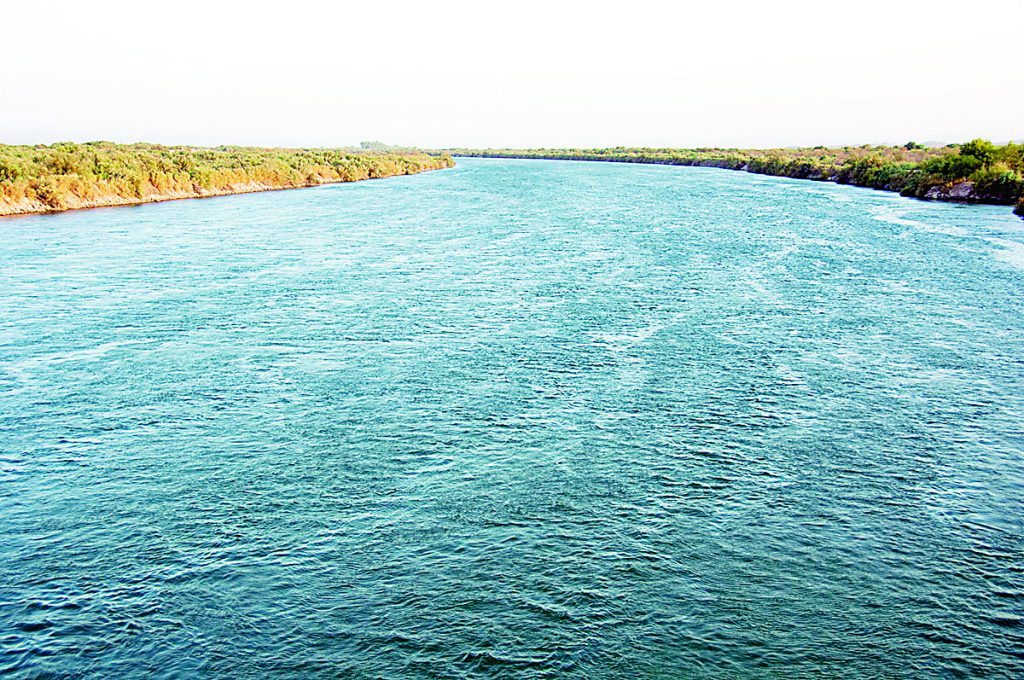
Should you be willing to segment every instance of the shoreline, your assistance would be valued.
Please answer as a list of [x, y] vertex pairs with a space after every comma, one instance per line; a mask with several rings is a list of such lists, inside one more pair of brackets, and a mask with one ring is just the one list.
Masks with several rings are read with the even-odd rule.
[[489, 153], [485, 152], [469, 153], [451, 150], [452, 158], [474, 158], [564, 161], [604, 163], [622, 163], [642, 165], [657, 165], [683, 167], [704, 167], [743, 172], [751, 174], [816, 182], [827, 182], [835, 184], [895, 193], [908, 198], [925, 201], [931, 201], [969, 205], [1003, 205], [1011, 208], [1012, 214], [1024, 218], [1024, 198], [1015, 204], [1012, 202], [992, 200], [973, 194], [973, 184], [966, 180], [952, 183], [946, 190], [930, 191], [927, 195], [919, 196], [905, 193], [899, 189], [861, 184], [850, 181], [841, 181], [835, 176], [796, 176], [782, 172], [762, 172], [752, 169], [746, 164], [738, 167], [719, 160], [694, 159], [690, 161], [681, 161], [677, 159], [649, 159], [614, 157], [584, 157], [574, 154], [541, 154]]
[[334, 184], [352, 183], [407, 176], [428, 172], [449, 169], [454, 166], [440, 166], [415, 170], [411, 172], [396, 173], [358, 179], [328, 179], [317, 182], [293, 185], [275, 185], [255, 183], [238, 184], [227, 188], [158, 194], [152, 194], [142, 197], [126, 197], [115, 195], [84, 201], [80, 204], [57, 208], [46, 205], [39, 201], [22, 201], [29, 206], [22, 210], [18, 204], [11, 205], [0, 202], [0, 219], [52, 214], [83, 210], [137, 206], [153, 203], [210, 198], [297, 189], [305, 189]]

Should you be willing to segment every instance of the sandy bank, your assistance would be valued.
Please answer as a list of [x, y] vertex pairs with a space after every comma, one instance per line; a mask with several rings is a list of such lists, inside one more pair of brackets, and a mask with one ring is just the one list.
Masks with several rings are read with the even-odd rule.
[[445, 169], [446, 165], [437, 167], [356, 180], [321, 178], [317, 181], [305, 183], [276, 185], [253, 182], [237, 183], [218, 188], [204, 188], [196, 186], [190, 191], [172, 191], [147, 194], [141, 197], [129, 197], [113, 194], [86, 199], [75, 196], [68, 196], [61, 207], [53, 207], [39, 200], [25, 199], [15, 202], [5, 201], [0, 195], [0, 217], [6, 217], [33, 214], [51, 213], [93, 208], [137, 205], [149, 203], [230, 195], [313, 187], [328, 184], [335, 184], [408, 175], [435, 170]]

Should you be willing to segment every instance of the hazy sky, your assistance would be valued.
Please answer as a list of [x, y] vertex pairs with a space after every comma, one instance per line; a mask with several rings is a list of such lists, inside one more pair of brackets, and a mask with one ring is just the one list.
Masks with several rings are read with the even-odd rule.
[[361, 2], [143, 2], [0, 0], [3, 70], [0, 86], [0, 143], [28, 143], [98, 139], [193, 144], [340, 146], [371, 140], [422, 146], [765, 146], [962, 140], [980, 136], [1000, 140], [1024, 138], [1024, 65], [1021, 48], [1024, 0], [929, 0], [645, 2], [473, 1]]

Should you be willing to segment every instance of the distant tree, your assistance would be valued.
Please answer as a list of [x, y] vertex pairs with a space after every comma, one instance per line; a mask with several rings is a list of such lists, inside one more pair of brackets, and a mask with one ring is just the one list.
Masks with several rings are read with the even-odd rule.
[[380, 151], [388, 151], [397, 148], [379, 141], [364, 141], [360, 143], [360, 148], [365, 150]]
[[984, 165], [988, 165], [994, 160], [996, 153], [996, 148], [994, 144], [987, 140], [979, 138], [961, 145], [959, 153], [964, 156], [975, 158]]
[[922, 150], [926, 148], [924, 145], [913, 141], [908, 141], [903, 147], [904, 149], [909, 150]]

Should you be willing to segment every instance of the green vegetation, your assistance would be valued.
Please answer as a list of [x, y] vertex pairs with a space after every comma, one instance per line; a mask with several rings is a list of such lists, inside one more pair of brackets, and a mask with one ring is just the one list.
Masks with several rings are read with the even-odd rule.
[[[62, 143], [45, 146], [0, 146], [0, 215], [141, 202], [306, 186], [409, 174], [453, 166], [449, 153], [434, 154], [367, 141], [358, 149], [277, 149], [242, 147], [199, 148], [148, 144], [121, 145], [108, 142]], [[912, 197], [1014, 205], [1016, 213], [1024, 217], [1024, 144], [1014, 143], [998, 146], [980, 139], [958, 145], [929, 148], [913, 141], [896, 147], [860, 147], [780, 149], [734, 149], [712, 148], [682, 149], [644, 148], [489, 150], [456, 149], [450, 153], [467, 156], [585, 160], [718, 167], [771, 175], [842, 183], [898, 192]]]
[[1017, 205], [1016, 211], [1024, 216], [1024, 144], [995, 145], [988, 141], [979, 139], [964, 144], [930, 149], [915, 142], [895, 147], [877, 147], [868, 145], [857, 147], [748, 150], [716, 148], [679, 149], [647, 148], [488, 150], [457, 149], [450, 152], [456, 155], [490, 157], [583, 160], [719, 167], [763, 174], [841, 183], [899, 192], [904, 195], [922, 198]]
[[0, 215], [141, 202], [316, 185], [418, 173], [422, 171], [451, 167], [454, 163], [447, 154], [433, 155], [411, 150], [383, 151], [356, 149], [275, 149], [240, 147], [199, 148], [148, 144], [121, 145], [108, 142], [71, 143], [65, 142], [50, 145], [26, 146], [0, 145]]

